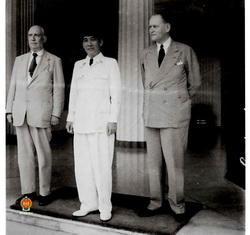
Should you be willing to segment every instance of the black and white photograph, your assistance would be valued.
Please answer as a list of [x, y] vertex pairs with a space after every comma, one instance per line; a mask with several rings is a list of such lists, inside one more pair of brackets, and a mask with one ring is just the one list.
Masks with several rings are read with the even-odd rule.
[[6, 0], [4, 4], [4, 60], [3, 111], [4, 159], [4, 185], [5, 235], [44, 235], [113, 235], [124, 234], [143, 235], [242, 235], [246, 234], [246, 102], [245, 0]]

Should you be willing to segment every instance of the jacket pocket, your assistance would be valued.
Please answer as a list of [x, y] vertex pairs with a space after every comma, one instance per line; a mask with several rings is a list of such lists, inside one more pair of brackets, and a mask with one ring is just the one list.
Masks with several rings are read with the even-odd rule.
[[183, 103], [184, 103], [190, 99], [188, 92], [184, 90], [180, 91], [178, 91], [178, 98], [182, 104]]

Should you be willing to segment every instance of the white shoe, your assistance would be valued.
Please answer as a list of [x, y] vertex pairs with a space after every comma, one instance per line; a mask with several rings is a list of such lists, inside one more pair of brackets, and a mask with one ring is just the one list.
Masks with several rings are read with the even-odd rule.
[[71, 215], [78, 217], [82, 217], [87, 215], [91, 212], [95, 210], [89, 210], [81, 209], [79, 210], [78, 210], [72, 213], [74, 214]]
[[100, 219], [102, 222], [106, 222], [112, 219], [112, 216], [111, 212], [105, 213], [107, 212], [101, 212], [100, 215]]

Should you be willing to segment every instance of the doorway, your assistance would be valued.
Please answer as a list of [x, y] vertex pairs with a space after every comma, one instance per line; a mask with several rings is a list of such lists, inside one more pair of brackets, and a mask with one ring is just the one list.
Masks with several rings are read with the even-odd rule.
[[109, 56], [117, 59], [118, 55], [118, 30], [119, 8], [119, 1], [117, 0], [102, 1], [98, 0], [85, 1], [81, 0], [70, 0], [72, 1], [64, 0], [37, 0], [34, 16], [34, 23], [40, 25], [44, 28], [48, 38], [45, 47], [48, 51], [58, 56], [62, 59], [66, 87], [65, 92], [65, 110], [67, 110], [68, 104], [70, 86], [74, 63], [78, 60], [83, 59], [86, 55], [82, 47], [82, 36], [88, 29], [95, 29], [101, 32], [104, 40], [102, 51], [105, 56]]

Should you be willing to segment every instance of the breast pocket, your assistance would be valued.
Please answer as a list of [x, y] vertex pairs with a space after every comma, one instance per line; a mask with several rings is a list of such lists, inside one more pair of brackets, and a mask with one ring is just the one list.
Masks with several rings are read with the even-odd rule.
[[105, 70], [104, 68], [103, 71], [100, 71], [100, 69], [97, 70], [92, 72], [94, 73], [91, 74], [91, 77], [95, 78], [93, 79], [107, 80], [108, 78], [108, 74]]
[[92, 75], [90, 81], [91, 88], [97, 91], [101, 92], [105, 92], [105, 90], [108, 90], [109, 83], [109, 79], [108, 75], [104, 73], [104, 74], [95, 73], [94, 75], [93, 73], [93, 77]]

